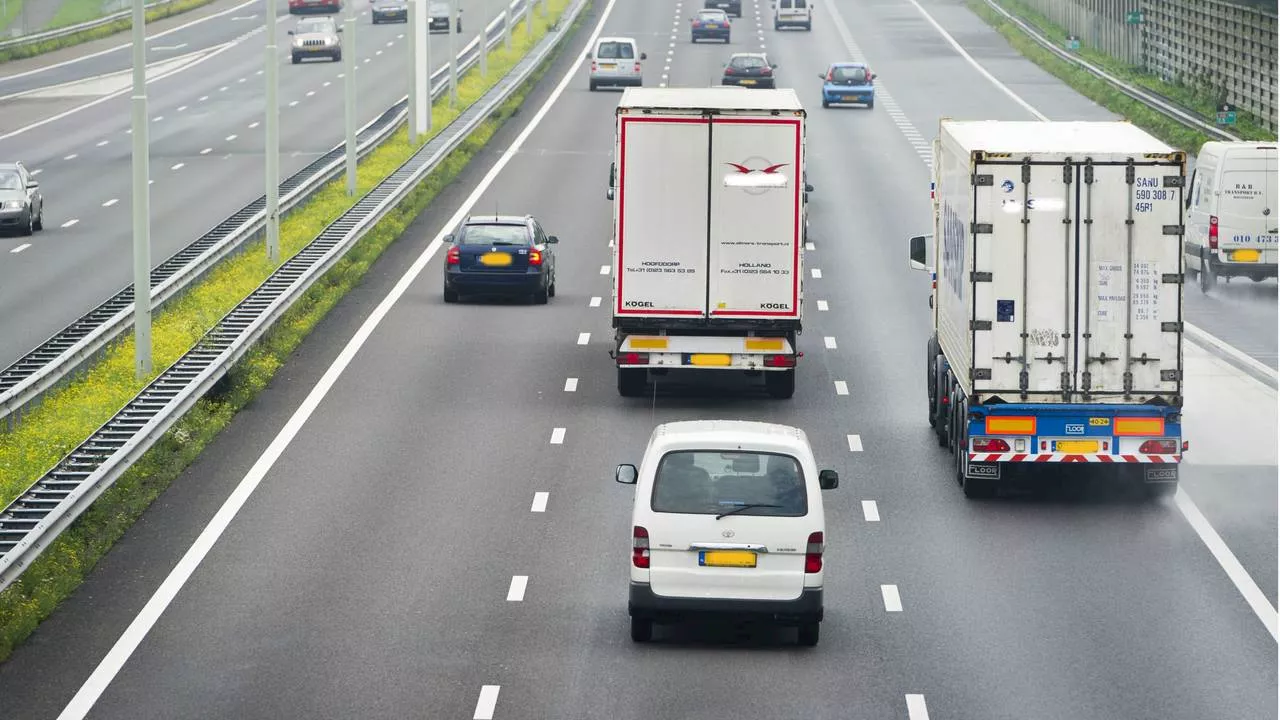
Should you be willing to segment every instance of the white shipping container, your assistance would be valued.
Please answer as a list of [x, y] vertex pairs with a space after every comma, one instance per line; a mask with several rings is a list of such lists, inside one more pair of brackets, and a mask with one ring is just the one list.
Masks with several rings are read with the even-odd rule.
[[982, 403], [997, 396], [1006, 402], [1077, 403], [1144, 403], [1157, 398], [1173, 404], [1181, 397], [1182, 355], [1182, 251], [1185, 156], [1135, 126], [1121, 122], [962, 122], [943, 120], [935, 147], [937, 326], [939, 342], [962, 389]]

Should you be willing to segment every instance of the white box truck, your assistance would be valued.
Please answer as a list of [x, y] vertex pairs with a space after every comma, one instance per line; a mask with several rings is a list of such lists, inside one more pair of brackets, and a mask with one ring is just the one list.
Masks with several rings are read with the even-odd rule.
[[931, 303], [935, 328], [927, 349], [928, 416], [941, 445], [955, 452], [954, 474], [968, 497], [992, 495], [1005, 475], [1018, 471], [1039, 472], [1049, 465], [1072, 464], [1142, 481], [1153, 496], [1175, 492], [1184, 444], [1181, 435], [1183, 364], [1183, 261], [1185, 156], [1127, 122], [962, 122], [943, 119], [934, 147], [934, 234], [911, 238], [911, 263], [917, 269], [935, 268]]
[[672, 370], [744, 372], [763, 375], [765, 388], [774, 397], [789, 398], [794, 394], [797, 338], [801, 331], [804, 204], [809, 187], [804, 184], [805, 112], [793, 89], [755, 90], [716, 88], [627, 88], [617, 108], [614, 164], [610, 174], [610, 195], [614, 201], [613, 276], [613, 321], [619, 394], [627, 397], [644, 394], [650, 374], [661, 376]]

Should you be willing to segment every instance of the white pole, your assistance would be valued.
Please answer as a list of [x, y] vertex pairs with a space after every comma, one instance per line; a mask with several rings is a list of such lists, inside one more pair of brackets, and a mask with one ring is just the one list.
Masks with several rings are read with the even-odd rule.
[[265, 27], [266, 31], [265, 68], [266, 89], [265, 108], [265, 127], [266, 241], [268, 258], [273, 264], [279, 260], [279, 130], [278, 77], [279, 63], [277, 51], [277, 0], [267, 0]]
[[424, 77], [425, 55], [424, 45], [429, 43], [427, 10], [425, 0], [409, 0], [409, 24], [411, 33], [410, 72], [410, 133], [411, 143], [415, 145], [425, 136], [429, 129], [431, 107], [430, 98], [429, 79]]
[[354, 4], [350, 4], [352, 14], [344, 19], [344, 35], [343, 50], [345, 62], [345, 96], [346, 164], [347, 191], [348, 195], [355, 195], [357, 187], [356, 103], [357, 97], [355, 79], [355, 57], [356, 57]]
[[513, 16], [511, 9], [511, 4], [510, 0], [503, 0], [504, 6], [504, 42], [506, 50], [511, 50], [512, 46]]
[[549, 0], [542, 0], [541, 14], [546, 18], [549, 14]]
[[487, 63], [487, 24], [488, 24], [486, 3], [482, 0], [481, 7], [481, 25], [478, 37], [479, 62], [480, 74], [482, 78], [487, 77], [488, 70]]
[[457, 55], [455, 39], [457, 35], [456, 30], [458, 11], [456, 0], [448, 0], [450, 26], [448, 30], [449, 96], [450, 105], [453, 106], [458, 101], [457, 90], [458, 77], [457, 72]]
[[421, 0], [423, 4], [419, 14], [422, 29], [421, 34], [423, 45], [417, 61], [415, 72], [418, 73], [421, 101], [424, 109], [423, 134], [429, 133], [432, 127], [433, 97], [431, 59], [432, 55], [431, 44], [431, 36], [429, 28], [429, 14], [426, 9], [428, 0]]
[[132, 121], [133, 136], [132, 163], [133, 192], [132, 196], [134, 287], [135, 372], [138, 379], [148, 377], [152, 370], [151, 306], [150, 289], [149, 174], [148, 109], [146, 90], [145, 25], [145, 0], [133, 0], [132, 29], [133, 68]]
[[526, 33], [527, 37], [532, 38], [533, 32], [533, 17], [532, 12], [534, 0], [525, 0], [525, 13]]

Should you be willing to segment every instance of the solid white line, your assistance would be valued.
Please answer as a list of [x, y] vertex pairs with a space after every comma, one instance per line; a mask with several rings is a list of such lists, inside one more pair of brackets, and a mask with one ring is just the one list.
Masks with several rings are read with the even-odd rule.
[[885, 608], [887, 612], [901, 612], [903, 608], [897, 585], [880, 585]]
[[14, 248], [9, 251], [10, 253], [15, 254], [19, 253], [32, 246], [30, 243], [25, 243]]
[[822, 312], [828, 311], [829, 307], [827, 301], [823, 300], [817, 300], [816, 303], [819, 311], [824, 311]]
[[906, 701], [909, 720], [929, 720], [929, 717], [925, 701], [924, 696], [920, 694], [906, 694]]
[[863, 500], [861, 502], [864, 514], [865, 520], [869, 522], [880, 522], [880, 517], [876, 501], [872, 500]]
[[185, 166], [185, 163], [180, 162], [172, 166], [171, 169], [175, 171], [180, 169]]
[[578, 378], [571, 377], [566, 379], [564, 387], [564, 392], [576, 392], [578, 385]]
[[[356, 332], [275, 438], [251, 468], [209, 523], [61, 713], [58, 720], [82, 720], [179, 592], [257, 487], [287, 448], [381, 322], [414, 283], [442, 246], [445, 233], [464, 219], [539, 125], [576, 76], [618, 0], [609, 0], [593, 31], [556, 87], [542, 106], [455, 213]], [[492, 694], [490, 705], [495, 704], [499, 686], [484, 686], [480, 699]]]
[[60, 226], [63, 228], [67, 228], [71, 227], [75, 225], [79, 222], [78, 219], [72, 219], [65, 222]]
[[859, 434], [848, 434], [847, 439], [848, 447], [851, 452], [859, 452], [863, 451], [863, 445]]
[[834, 382], [835, 390], [837, 395], [849, 395], [848, 387], [846, 381], [838, 380]]
[[598, 296], [593, 296], [589, 302], [589, 307], [599, 307], [601, 304], [602, 298]]
[[109, 140], [102, 140], [96, 144], [96, 147], [101, 147], [105, 146], [109, 144]]
[[496, 704], [501, 686], [495, 685], [486, 685], [482, 686], [473, 717], [473, 720], [493, 720]]
[[602, 265], [600, 271], [600, 275], [608, 275], [610, 272], [610, 265]]
[[523, 601], [525, 592], [527, 588], [528, 576], [517, 575], [512, 577], [507, 596], [507, 601], [512, 602], [518, 602]]
[[817, 268], [811, 268], [811, 274], [814, 279], [821, 279], [822, 275], [821, 269]]
[[549, 497], [549, 493], [545, 491], [539, 491], [535, 493], [531, 508], [531, 512], [540, 513], [545, 512]]
[[1184, 328], [1189, 339], [1203, 346], [1209, 345], [1222, 351], [1256, 371], [1273, 380], [1277, 378], [1277, 371], [1243, 352], [1224, 341], [1196, 326], [1185, 323]]
[[837, 349], [837, 344], [835, 338], [827, 335], [824, 339], [825, 348], [830, 349]]
[[102, 203], [102, 207], [110, 207], [118, 202], [118, 198], [112, 198]]
[[590, 332], [583, 332], [579, 334], [577, 342], [578, 345], [588, 345], [590, 337]]
[[550, 440], [550, 444], [563, 444], [565, 436], [566, 428], [558, 427], [553, 429]]

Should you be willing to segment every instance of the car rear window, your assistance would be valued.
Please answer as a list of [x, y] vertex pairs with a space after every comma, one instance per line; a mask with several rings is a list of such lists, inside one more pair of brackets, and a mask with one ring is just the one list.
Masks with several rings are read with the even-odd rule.
[[620, 42], [612, 42], [609, 41], [600, 43], [597, 52], [596, 57], [606, 59], [630, 59], [634, 58], [634, 49], [630, 43]]
[[834, 79], [840, 81], [865, 82], [867, 78], [867, 74], [865, 68], [859, 67], [836, 67], [834, 70]]
[[699, 19], [709, 21], [719, 21], [728, 17], [723, 11], [701, 11], [699, 14]]
[[1276, 190], [1276, 164], [1259, 160], [1248, 163], [1254, 167], [1248, 169], [1230, 170], [1223, 173], [1220, 191], [1219, 212], [1224, 215], [1251, 216], [1263, 217], [1263, 211], [1274, 205], [1274, 194]]
[[468, 245], [529, 245], [529, 234], [527, 228], [521, 225], [470, 225], [464, 227], [460, 234], [459, 244]]
[[764, 60], [757, 56], [740, 56], [732, 58], [730, 65], [735, 68], [755, 68], [765, 66]]
[[800, 517], [807, 514], [807, 494], [801, 469], [795, 458], [787, 455], [756, 452], [676, 451], [665, 454], [658, 465], [650, 507], [656, 512], [714, 515], [735, 510], [745, 505], [760, 505], [737, 511], [734, 515]]

